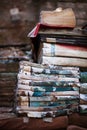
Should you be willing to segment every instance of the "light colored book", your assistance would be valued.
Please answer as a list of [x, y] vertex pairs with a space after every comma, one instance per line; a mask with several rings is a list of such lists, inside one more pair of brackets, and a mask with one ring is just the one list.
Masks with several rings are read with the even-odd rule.
[[51, 26], [62, 27], [69, 27], [74, 28], [76, 24], [76, 20], [74, 12], [72, 9], [73, 8], [69, 8], [62, 10], [63, 9], [59, 10], [60, 8], [55, 9], [57, 10], [51, 11], [41, 11], [40, 16], [40, 23], [43, 24]]

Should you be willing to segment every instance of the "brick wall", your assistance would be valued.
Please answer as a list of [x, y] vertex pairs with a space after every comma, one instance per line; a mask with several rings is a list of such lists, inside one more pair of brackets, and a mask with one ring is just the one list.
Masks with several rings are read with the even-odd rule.
[[[58, 7], [62, 7], [64, 9], [70, 7], [74, 10], [76, 17], [77, 22], [77, 26], [80, 26], [87, 22], [87, 16], [86, 18], [87, 12], [87, 0], [82, 0], [84, 1], [78, 0], [78, 3], [77, 0], [37, 0], [19, 0], [21, 1], [13, 0], [2, 0], [4, 1], [0, 1], [0, 45], [12, 45], [18, 44], [16, 45], [25, 44], [29, 44], [29, 39], [27, 37], [28, 32], [31, 31], [31, 30], [39, 20], [40, 12], [42, 10], [54, 10]], [[11, 22], [10, 14], [9, 12], [11, 8], [13, 8], [15, 7], [19, 8], [20, 14], [21, 20], [20, 18], [20, 23], [19, 23], [13, 24], [15, 23]]]

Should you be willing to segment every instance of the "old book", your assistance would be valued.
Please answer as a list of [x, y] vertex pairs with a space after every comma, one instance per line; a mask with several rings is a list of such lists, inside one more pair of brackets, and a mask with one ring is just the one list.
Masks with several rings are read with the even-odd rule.
[[[25, 70], [21, 70], [20, 69], [19, 74], [28, 76], [32, 77], [30, 76], [43, 77], [43, 78], [47, 77], [51, 78], [52, 77], [57, 77], [61, 79], [61, 78], [65, 78], [65, 80], [69, 78], [73, 79], [74, 77], [77, 81], [80, 77], [78, 73], [79, 72], [74, 72], [76, 73], [72, 72], [73, 70], [70, 72], [73, 74], [69, 74], [66, 70], [66, 72], [60, 71], [62, 72], [55, 71], [57, 72], [53, 71], [45, 73], [43, 72], [44, 73], [40, 73], [36, 72], [38, 73], [30, 72], [29, 72]], [[49, 71], [48, 69], [47, 71]], [[64, 75], [64, 73], [65, 73], [65, 74]]]
[[40, 20], [41, 24], [49, 25], [49, 26], [64, 27], [73, 27], [71, 28], [75, 27], [76, 23], [75, 15], [72, 9], [70, 8], [68, 8], [60, 11], [57, 9], [53, 11], [41, 11], [40, 16]]
[[28, 115], [28, 117], [40, 118], [49, 117], [56, 117], [64, 115], [70, 114], [74, 112], [78, 112], [77, 111], [76, 109], [71, 109], [73, 110], [69, 109], [71, 110], [67, 109], [68, 110], [64, 109], [63, 110], [51, 111], [45, 111], [39, 112], [29, 111], [27, 115]]
[[18, 89], [21, 90], [30, 90], [34, 92], [51, 92], [64, 91], [79, 91], [79, 88], [77, 87], [71, 87], [73, 86], [69, 87], [67, 87], [63, 86], [65, 87], [60, 86], [58, 87], [54, 86], [56, 87], [52, 86], [30, 86], [26, 85], [18, 84]]
[[68, 45], [62, 44], [64, 45], [59, 44], [55, 43], [57, 44], [53, 43], [55, 44], [47, 43], [43, 43], [42, 54], [44, 56], [52, 56], [52, 57], [56, 56], [73, 57], [83, 58], [87, 58], [87, 48], [83, 47], [76, 46], [72, 45]]
[[[31, 67], [31, 70], [29, 65], [29, 72], [28, 70], [27, 72], [28, 66], [23, 66], [25, 67], [20, 68], [18, 76], [18, 78], [22, 78], [23, 80], [23, 78], [27, 79], [27, 78], [32, 80], [34, 77], [34, 80], [37, 80], [37, 77], [44, 80], [46, 78], [48, 78], [52, 80], [52, 79], [55, 80], [56, 79], [60, 81], [62, 80], [63, 81], [69, 81], [67, 80], [79, 82], [78, 79], [79, 81], [79, 70], [76, 70], [75, 71], [73, 66], [72, 69], [68, 70], [68, 67], [67, 70], [64, 70], [60, 69], [62, 70], [57, 70], [55, 66], [54, 69], [48, 67], [47, 69], [40, 68], [40, 69], [36, 67]], [[74, 68], [77, 69], [79, 68]]]
[[45, 77], [49, 76], [50, 77], [55, 76], [59, 78], [68, 78], [68, 77], [72, 78], [76, 78], [77, 79], [78, 78], [79, 80], [80, 77], [78, 72], [76, 71], [72, 71], [74, 70], [69, 71], [65, 70], [65, 71], [51, 70], [47, 69], [45, 70], [41, 73], [38, 72], [41, 72], [37, 70], [37, 72], [29, 72], [25, 70], [22, 70], [22, 68], [19, 72], [19, 74], [25, 74], [27, 77], [27, 75], [34, 76], [38, 76]]
[[32, 67], [34, 66], [24, 65], [20, 65], [20, 68], [19, 73], [34, 74], [32, 75], [39, 74], [54, 75], [63, 75], [68, 76], [68, 75], [72, 77], [76, 77], [77, 76], [78, 78], [79, 72], [78, 68], [77, 67], [77, 71], [75, 67], [71, 67], [73, 68], [71, 69], [67, 67], [63, 68], [65, 67], [59, 67], [59, 68], [56, 66], [53, 67], [49, 66], [42, 66], [42, 64], [40, 68], [40, 66]]
[[38, 97], [47, 96], [78, 96], [79, 94], [79, 92], [77, 91], [66, 91], [52, 92], [34, 92], [30, 90], [18, 90], [17, 93], [19, 96], [29, 96], [27, 95], [32, 96]]
[[[34, 63], [27, 61], [20, 61], [19, 63], [19, 67], [21, 70], [23, 68], [23, 70], [26, 66], [26, 68], [29, 67], [29, 69], [30, 69], [30, 65], [32, 67], [38, 68], [42, 70], [43, 69], [51, 69], [56, 70], [54, 69], [59, 70], [61, 71], [62, 70], [74, 70], [72, 71], [76, 70], [74, 71], [79, 71], [79, 67], [74, 67], [76, 66], [72, 67], [73, 66], [69, 67], [71, 66], [66, 66], [65, 68], [65, 66], [51, 65], [43, 65], [38, 63]], [[28, 71], [29, 71], [31, 70], [27, 70]], [[21, 67], [22, 67], [22, 68], [21, 68]]]
[[53, 111], [43, 112], [36, 112], [30, 111], [32, 112], [28, 112], [27, 116], [28, 114], [28, 118], [29, 117], [41, 118], [48, 117], [54, 117], [58, 115], [56, 114], [60, 115], [64, 115], [68, 112], [64, 111], [60, 111], [62, 112], [58, 111], [58, 113], [56, 110], [55, 114]]
[[[26, 100], [26, 102], [20, 101], [22, 102], [18, 101], [18, 106], [24, 106], [28, 107], [26, 106], [31, 107], [39, 107], [37, 108], [41, 107], [45, 108], [48, 107], [49, 109], [52, 108], [56, 107], [62, 108], [62, 105], [64, 108], [64, 105], [66, 110], [70, 105], [72, 106], [74, 104], [78, 106], [78, 100], [71, 100], [67, 101], [64, 100], [60, 101], [53, 102], [45, 101], [34, 101], [36, 102], [32, 101], [27, 102]], [[61, 107], [59, 107], [59, 106], [60, 106]], [[44, 110], [45, 110], [45, 109], [44, 108]]]
[[70, 82], [68, 81], [77, 82], [78, 84], [79, 80], [78, 78], [68, 77], [64, 77], [60, 76], [62, 77], [52, 75], [48, 76], [50, 75], [32, 75], [25, 73], [19, 73], [18, 75], [18, 79], [23, 79], [35, 81], [44, 81], [51, 80], [55, 80], [61, 82], [59, 81], [63, 81]]
[[57, 101], [50, 101], [52, 102], [46, 101], [34, 101], [36, 102], [32, 101], [32, 103], [30, 100], [30, 105], [29, 103], [30, 107], [44, 107], [48, 106], [52, 107], [56, 106], [60, 106], [64, 105], [62, 106], [67, 105], [77, 104], [78, 106], [78, 101], [76, 100], [70, 100], [66, 101], [64, 100], [60, 101], [61, 100]]
[[43, 69], [45, 68], [41, 69], [43, 68], [32, 67], [28, 66], [24, 66], [22, 69], [21, 67], [19, 72], [28, 72], [26, 73], [30, 72], [32, 74], [46, 74], [53, 75], [51, 74], [57, 75], [55, 74], [60, 75], [74, 75], [72, 76], [77, 75], [79, 75], [79, 71], [73, 69], [71, 70], [67, 69], [67, 67], [64, 71], [63, 69], [59, 70], [55, 68], [56, 69], [49, 68]]
[[62, 101], [73, 100], [78, 100], [79, 98], [79, 96], [50, 96], [36, 97], [29, 97], [29, 98], [28, 100], [28, 96], [20, 96], [20, 100], [19, 98], [17, 99], [24, 102], [25, 100], [25, 102], [29, 101], [33, 102], [32, 101], [36, 102], [34, 101], [51, 101], [49, 102], [57, 100], [58, 101], [59, 100], [60, 101], [64, 100]]
[[39, 63], [46, 64], [56, 65], [67, 66], [74, 66], [83, 67], [87, 67], [87, 59], [76, 58], [62, 57], [52, 57], [54, 58], [50, 57], [42, 56], [41, 59], [38, 60]]
[[[18, 113], [27, 113], [28, 115], [29, 111], [31, 113], [32, 111], [37, 113], [38, 112], [47, 112], [47, 114], [52, 111], [53, 113], [55, 112], [57, 113], [53, 115], [57, 116], [67, 114], [71, 112], [76, 112], [78, 111], [79, 95], [79, 85], [80, 87], [79, 80], [79, 68], [77, 67], [65, 67], [54, 65], [48, 66], [50, 65], [43, 65], [31, 63], [24, 61], [26, 62], [20, 62], [20, 67], [19, 71], [18, 76], [17, 93], [16, 91], [17, 97], [17, 105], [16, 109]], [[39, 116], [39, 118], [43, 118], [41, 117]], [[35, 114], [34, 116], [31, 117], [35, 117]], [[49, 73], [50, 71], [50, 75]]]
[[40, 81], [35, 81], [24, 79], [19, 79], [18, 82], [18, 84], [32, 86], [46, 86], [59, 87], [80, 87], [80, 83], [76, 83], [73, 81], [66, 81], [68, 82], [64, 81], [58, 81], [54, 80]]
[[[53, 111], [52, 109], [50, 112], [49, 107], [47, 112], [45, 109], [45, 112], [43, 108], [42, 107], [43, 110], [42, 111], [38, 111], [38, 107], [36, 111], [32, 111], [34, 110], [31, 108], [27, 109], [29, 110], [21, 109], [20, 109], [16, 112], [19, 113], [27, 113], [28, 117], [39, 118], [50, 117], [54, 118], [53, 117], [63, 116], [66, 115], [70, 115], [70, 114], [78, 112], [77, 108], [78, 110], [77, 106], [76, 108], [69, 109], [55, 110]], [[35, 109], [36, 109], [36, 108], [35, 107]], [[39, 107], [39, 109], [40, 109], [40, 108]], [[31, 109], [33, 110], [30, 110]]]
[[83, 46], [87, 47], [87, 35], [82, 33], [81, 31], [70, 30], [66, 29], [67, 30], [59, 29], [55, 28], [57, 29], [45, 28], [46, 29], [42, 28], [44, 29], [40, 30], [38, 34], [40, 35], [40, 40], [42, 40], [38, 42], [41, 42], [38, 44], [47, 43], [51, 43], [49, 44], [53, 43], [51, 44], [55, 43], [53, 44], [65, 45], [63, 44], [68, 45], [75, 45], [85, 47]]
[[71, 104], [64, 104], [56, 106], [50, 106], [40, 107], [42, 106], [37, 107], [23, 106], [17, 106], [16, 109], [19, 113], [20, 110], [21, 112], [24, 111], [28, 113], [29, 111], [33, 111], [37, 112], [38, 110], [38, 112], [45, 111], [51, 111], [62, 110], [66, 110], [64, 109], [69, 110], [77, 110], [78, 112], [78, 103], [74, 103], [74, 104], [69, 105]]

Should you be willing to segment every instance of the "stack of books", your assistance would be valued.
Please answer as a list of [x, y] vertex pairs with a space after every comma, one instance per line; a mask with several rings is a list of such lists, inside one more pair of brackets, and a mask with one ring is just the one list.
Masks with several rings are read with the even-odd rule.
[[57, 9], [53, 11], [41, 11], [40, 16], [40, 23], [38, 23], [34, 29], [28, 34], [28, 37], [30, 37], [32, 41], [32, 45], [33, 55], [34, 61], [41, 64], [48, 64], [66, 66], [72, 66], [83, 67], [87, 67], [87, 33], [84, 32], [82, 28], [75, 28], [76, 24], [75, 14], [71, 8], [66, 8], [68, 9], [63, 10], [60, 8]]
[[[26, 113], [28, 117], [34, 117], [38, 118], [49, 117], [54, 117], [62, 115], [71, 114], [69, 113], [79, 112], [79, 103], [82, 102], [79, 97], [81, 97], [81, 94], [79, 94], [79, 86], [80, 88], [80, 92], [84, 85], [80, 83], [79, 79], [81, 78], [80, 75], [80, 68], [86, 68], [87, 66], [87, 34], [84, 34], [81, 30], [77, 29], [74, 29], [76, 23], [75, 19], [74, 14], [71, 9], [70, 9], [63, 11], [58, 9], [52, 12], [47, 11], [45, 12], [41, 12], [41, 17], [40, 22], [36, 26], [28, 35], [31, 39], [32, 43], [32, 55], [34, 63], [32, 63], [24, 61], [20, 62], [20, 67], [18, 75], [17, 96], [17, 105], [16, 109], [18, 113]], [[66, 17], [67, 13], [69, 15]]]
[[[74, 66], [83, 67], [87, 67], [87, 35], [80, 34], [82, 33], [77, 31], [71, 30], [73, 31], [66, 29], [67, 30], [53, 29], [48, 28], [50, 29], [43, 29], [39, 30], [37, 38], [40, 39], [36, 44], [33, 44], [36, 51], [33, 52], [36, 57], [35, 61], [37, 61], [37, 63], [44, 64], [49, 64], [65, 66]], [[37, 50], [36, 45], [37, 43], [38, 48]]]
[[44, 65], [33, 63], [31, 63], [27, 61], [21, 61], [20, 63], [20, 67], [18, 75], [17, 95], [17, 108], [16, 106], [17, 113], [25, 113], [30, 117], [42, 118], [46, 116], [50, 116], [54, 117], [62, 115], [70, 114], [74, 112], [78, 112], [79, 102], [79, 68], [77, 67], [66, 67], [58, 66]]

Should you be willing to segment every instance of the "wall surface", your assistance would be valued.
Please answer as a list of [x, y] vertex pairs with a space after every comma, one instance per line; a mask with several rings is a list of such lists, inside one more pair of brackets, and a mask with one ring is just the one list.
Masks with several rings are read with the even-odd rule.
[[[39, 22], [40, 11], [45, 10], [54, 10], [59, 7], [62, 7], [64, 9], [70, 7], [72, 8], [75, 13], [77, 23], [76, 26], [81, 26], [85, 23], [87, 22], [87, 0], [54, 0], [18, 0], [20, 1], [14, 0], [0, 0], [0, 46], [13, 45], [18, 45], [29, 44], [29, 38], [27, 38], [28, 31], [29, 33], [35, 25], [36, 25], [37, 22]], [[10, 13], [10, 9], [15, 8], [16, 6], [19, 10], [20, 14], [20, 21], [19, 23], [15, 23], [11, 21]]]

